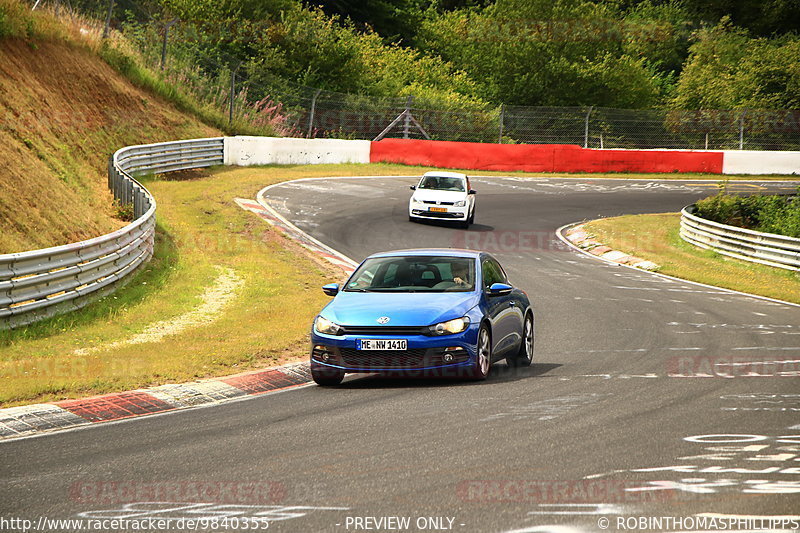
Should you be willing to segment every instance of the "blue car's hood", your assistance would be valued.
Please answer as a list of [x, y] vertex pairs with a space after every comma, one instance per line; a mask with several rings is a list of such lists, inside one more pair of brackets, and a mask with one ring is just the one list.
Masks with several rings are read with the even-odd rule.
[[426, 326], [463, 316], [479, 302], [479, 292], [420, 293], [376, 293], [340, 292], [323, 310], [321, 314], [339, 325], [348, 326], [378, 326], [377, 318], [386, 316], [390, 319], [385, 326]]

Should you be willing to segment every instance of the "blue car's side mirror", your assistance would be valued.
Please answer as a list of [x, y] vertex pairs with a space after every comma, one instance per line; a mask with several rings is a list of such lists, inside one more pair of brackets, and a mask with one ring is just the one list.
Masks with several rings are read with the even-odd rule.
[[337, 283], [332, 283], [326, 285], [322, 287], [322, 289], [325, 294], [329, 296], [336, 296], [336, 295], [339, 291], [339, 284]]
[[513, 288], [513, 287], [507, 284], [501, 283], [493, 283], [489, 288], [488, 292], [489, 296], [497, 296], [510, 294]]

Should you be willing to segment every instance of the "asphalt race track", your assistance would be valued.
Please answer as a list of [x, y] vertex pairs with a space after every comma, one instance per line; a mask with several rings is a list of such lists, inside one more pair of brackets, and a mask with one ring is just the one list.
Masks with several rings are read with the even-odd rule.
[[[536, 357], [531, 369], [513, 370], [498, 362], [486, 383], [349, 377], [339, 389], [310, 386], [215, 407], [178, 412], [1, 444], [0, 516], [64, 518], [269, 518], [271, 531], [522, 531], [709, 530], [709, 520], [741, 519], [735, 530], [753, 530], [781, 517], [800, 519], [800, 308], [673, 280], [605, 263], [567, 249], [555, 236], [555, 229], [572, 222], [620, 214], [675, 211], [713, 191], [701, 182], [556, 179], [477, 178], [472, 185], [478, 190], [476, 224], [468, 231], [444, 225], [408, 223], [406, 207], [413, 178], [302, 180], [270, 189], [269, 202], [298, 227], [357, 261], [376, 251], [431, 246], [482, 248], [495, 253], [514, 283], [530, 294], [536, 311]], [[791, 184], [733, 183], [740, 190], [795, 190]], [[774, 521], [773, 530], [800, 528]]]

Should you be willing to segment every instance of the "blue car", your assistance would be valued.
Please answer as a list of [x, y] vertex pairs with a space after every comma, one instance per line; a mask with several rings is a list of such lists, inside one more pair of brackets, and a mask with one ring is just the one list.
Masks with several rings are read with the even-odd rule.
[[311, 371], [315, 383], [325, 386], [340, 384], [346, 373], [376, 373], [396, 375], [432, 375], [483, 380], [488, 376], [493, 362], [504, 358], [512, 366], [529, 366], [534, 358], [534, 313], [526, 293], [510, 285], [504, 270], [495, 258], [485, 252], [447, 249], [418, 249], [378, 253], [365, 259], [343, 286], [332, 284], [323, 287], [324, 293], [335, 297], [314, 320], [311, 335]]

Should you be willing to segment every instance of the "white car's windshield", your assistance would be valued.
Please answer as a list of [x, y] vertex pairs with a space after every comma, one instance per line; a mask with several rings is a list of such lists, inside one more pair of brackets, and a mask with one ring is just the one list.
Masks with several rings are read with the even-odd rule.
[[421, 181], [418, 188], [420, 189], [437, 190], [464, 192], [465, 190], [464, 180], [460, 178], [439, 176], [425, 176]]
[[353, 275], [344, 290], [348, 292], [468, 292], [474, 290], [475, 268], [473, 259], [460, 257], [416, 256], [368, 258]]

